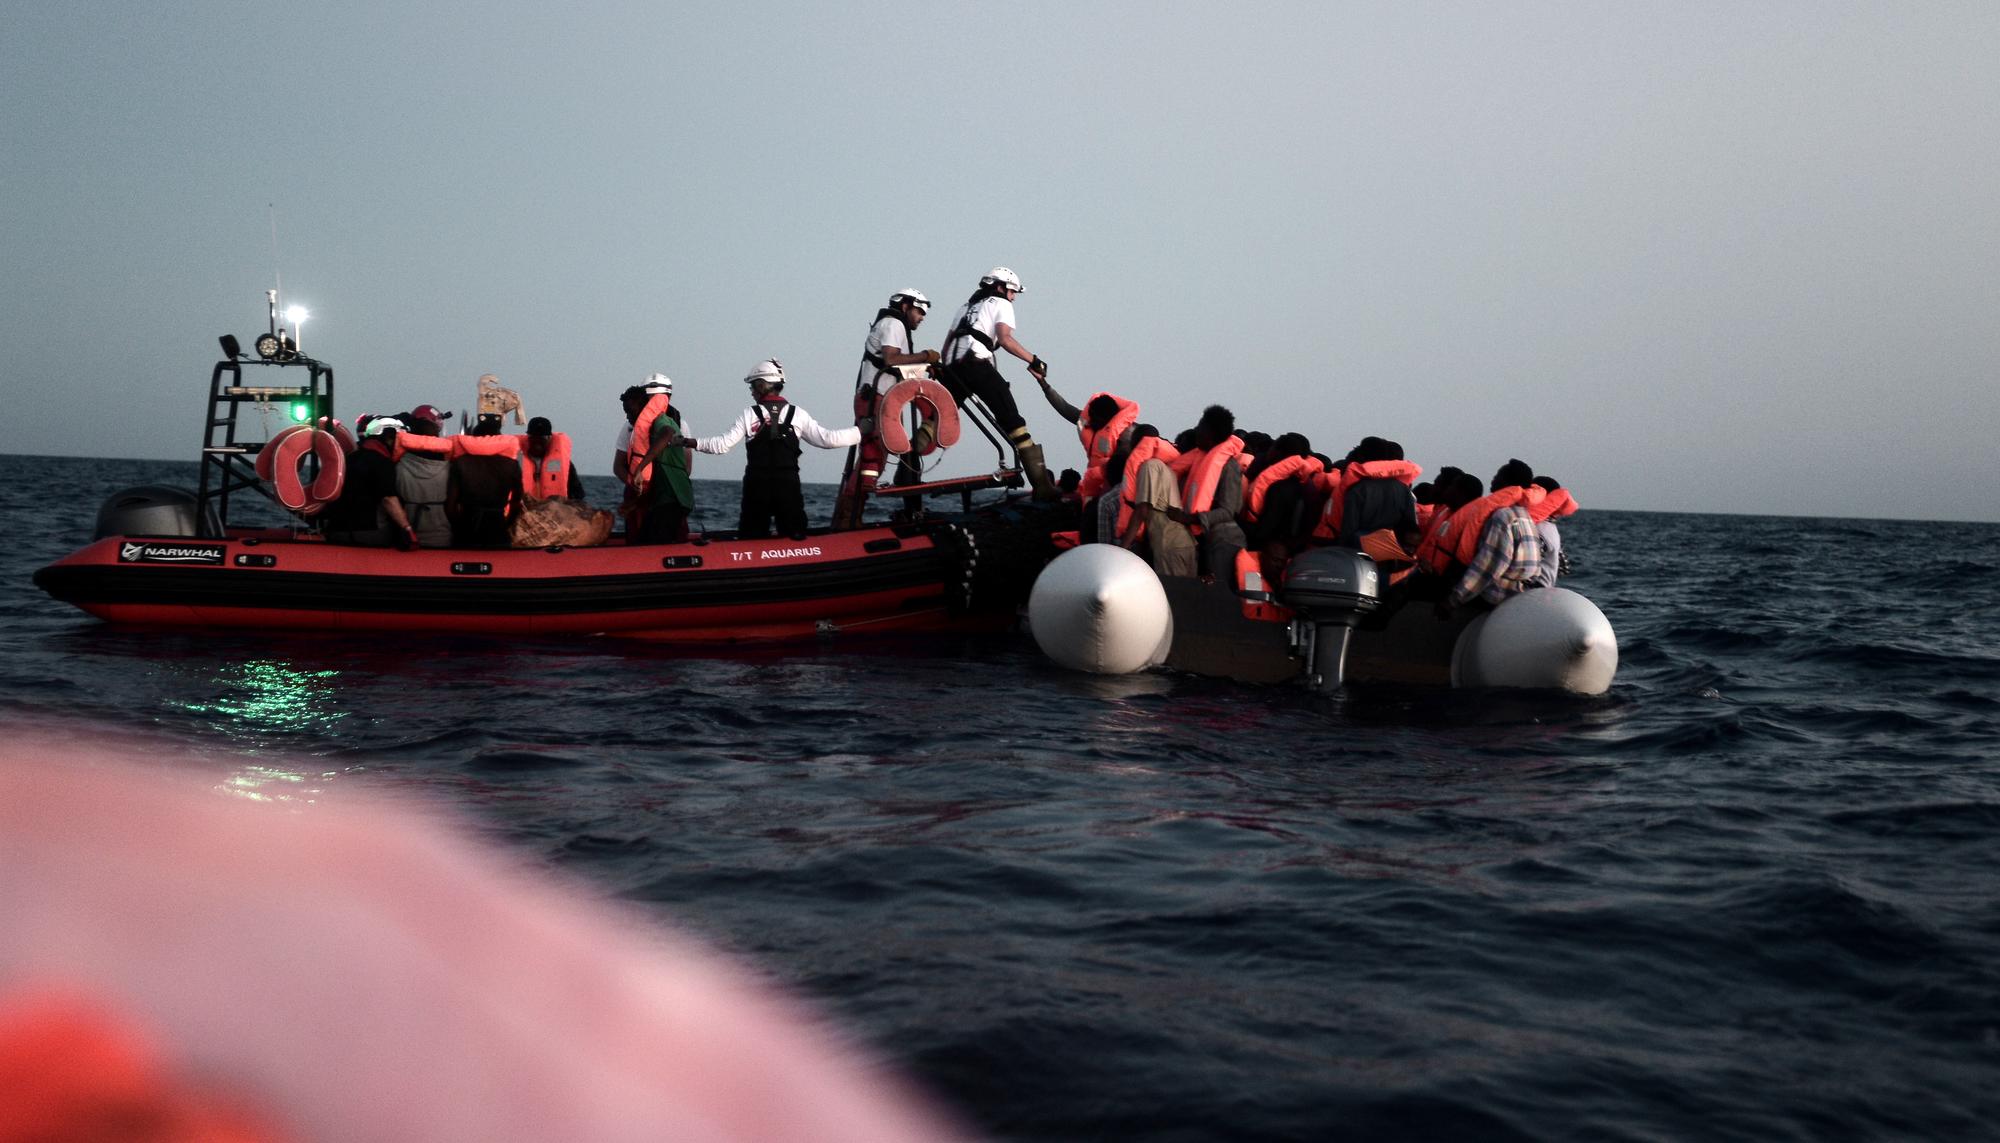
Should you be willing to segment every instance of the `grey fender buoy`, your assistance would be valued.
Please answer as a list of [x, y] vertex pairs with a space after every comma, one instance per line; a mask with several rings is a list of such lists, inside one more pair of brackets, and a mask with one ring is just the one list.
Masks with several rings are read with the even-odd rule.
[[1615, 634], [1607, 618], [1588, 598], [1566, 588], [1532, 590], [1510, 597], [1492, 611], [1475, 619], [1458, 637], [1452, 653], [1451, 676], [1454, 687], [1557, 688], [1585, 695], [1603, 694], [1609, 687], [1617, 669], [1618, 651]]
[[1083, 544], [1060, 555], [1043, 569], [1032, 588], [1028, 604], [1028, 618], [1032, 636], [1047, 656], [1063, 667], [1101, 674], [1128, 674], [1164, 663], [1173, 640], [1173, 620], [1166, 594], [1155, 572], [1142, 558], [1114, 544]]

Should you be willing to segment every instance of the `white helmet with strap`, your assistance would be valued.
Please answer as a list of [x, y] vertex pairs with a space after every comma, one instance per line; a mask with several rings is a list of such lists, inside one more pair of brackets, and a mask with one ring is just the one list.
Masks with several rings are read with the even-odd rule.
[[641, 388], [644, 393], [650, 396], [655, 395], [671, 395], [674, 386], [668, 375], [658, 372], [654, 372], [647, 377]]
[[931, 303], [927, 296], [915, 289], [903, 289], [897, 291], [890, 296], [888, 305], [892, 308], [906, 302], [916, 305], [920, 310], [927, 311], [931, 307]]
[[767, 382], [775, 386], [782, 387], [785, 382], [785, 376], [781, 362], [773, 357], [759, 362], [744, 378], [745, 382], [753, 384], [760, 381]]
[[1019, 276], [1009, 268], [1002, 266], [996, 266], [980, 279], [979, 286], [984, 287], [998, 285], [1020, 292], [1024, 292]]

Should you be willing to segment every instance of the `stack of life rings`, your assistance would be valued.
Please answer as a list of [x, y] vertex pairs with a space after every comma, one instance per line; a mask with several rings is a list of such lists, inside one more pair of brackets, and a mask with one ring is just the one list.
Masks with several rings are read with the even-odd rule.
[[[305, 517], [316, 516], [339, 498], [345, 475], [346, 456], [355, 448], [354, 438], [340, 422], [321, 417], [316, 425], [301, 424], [289, 426], [270, 438], [256, 456], [256, 476], [270, 484], [280, 505]], [[309, 457], [314, 464], [309, 477], [307, 462]]]

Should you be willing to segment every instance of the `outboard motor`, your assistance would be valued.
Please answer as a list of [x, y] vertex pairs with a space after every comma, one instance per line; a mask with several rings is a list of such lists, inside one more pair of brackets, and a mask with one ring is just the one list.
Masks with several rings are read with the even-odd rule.
[[95, 540], [120, 535], [178, 537], [221, 536], [222, 530], [212, 508], [205, 514], [198, 511], [198, 498], [194, 492], [171, 486], [147, 485], [124, 489], [107, 499], [98, 512], [94, 535]]
[[1341, 687], [1345, 656], [1352, 629], [1380, 606], [1378, 567], [1372, 559], [1357, 551], [1335, 547], [1313, 548], [1296, 556], [1287, 567], [1280, 600], [1298, 614], [1308, 630], [1306, 676], [1311, 687], [1328, 693]]

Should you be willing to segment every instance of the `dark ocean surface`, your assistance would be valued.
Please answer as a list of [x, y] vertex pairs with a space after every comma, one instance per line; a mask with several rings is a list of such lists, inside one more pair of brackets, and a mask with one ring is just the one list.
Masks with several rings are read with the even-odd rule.
[[[162, 765], [215, 769], [223, 786], [301, 799], [382, 786], [429, 795], [468, 816], [527, 865], [557, 868], [706, 936], [807, 997], [989, 1135], [1010, 1139], [1695, 1139], [1994, 1138], [2000, 1098], [2000, 526], [1589, 511], [1564, 522], [1575, 587], [1601, 606], [1621, 638], [1621, 672], [1605, 698], [1354, 689], [1332, 699], [1158, 674], [1106, 680], [1057, 670], [1024, 638], [844, 641], [748, 650], [427, 639], [216, 637], [119, 632], [40, 595], [31, 572], [88, 540], [99, 501], [133, 483], [193, 484], [193, 464], [0, 457], [1, 719], [165, 743]], [[733, 525], [735, 488], [699, 483], [709, 527]], [[808, 492], [816, 520], [831, 508], [825, 488]]]

